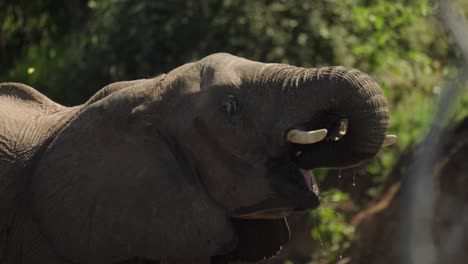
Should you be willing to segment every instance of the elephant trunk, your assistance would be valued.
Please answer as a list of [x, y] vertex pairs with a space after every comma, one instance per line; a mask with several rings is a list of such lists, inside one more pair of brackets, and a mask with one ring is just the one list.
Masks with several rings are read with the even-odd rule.
[[[388, 125], [388, 109], [386, 100], [378, 84], [368, 75], [357, 70], [343, 67], [326, 67], [313, 69], [292, 68], [294, 78], [283, 79], [283, 83], [295, 98], [296, 111], [302, 112], [307, 111], [303, 116], [309, 116], [307, 122], [293, 125], [290, 129], [301, 128], [305, 130], [327, 129], [328, 133], [324, 140], [313, 144], [293, 144], [296, 154], [292, 156], [299, 168], [310, 169], [321, 167], [342, 168], [355, 166], [375, 156], [381, 147], [386, 136]], [[346, 123], [345, 131], [339, 127]], [[277, 74], [279, 78], [283, 74]]]

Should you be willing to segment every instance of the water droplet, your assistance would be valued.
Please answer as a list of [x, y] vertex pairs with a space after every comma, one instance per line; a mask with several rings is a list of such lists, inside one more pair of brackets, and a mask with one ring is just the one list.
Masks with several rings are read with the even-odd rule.
[[339, 169], [339, 171], [338, 178], [341, 179], [341, 169]]

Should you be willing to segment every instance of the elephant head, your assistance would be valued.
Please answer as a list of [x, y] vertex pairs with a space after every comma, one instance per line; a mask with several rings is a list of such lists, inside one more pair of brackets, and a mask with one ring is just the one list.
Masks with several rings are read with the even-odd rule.
[[111, 84], [77, 109], [73, 118], [57, 135], [40, 158], [31, 184], [32, 206], [41, 231], [58, 254], [74, 263], [115, 263], [136, 258], [153, 260], [166, 259], [182, 259], [209, 256], [220, 263], [230, 259], [257, 260], [274, 255], [288, 239], [289, 233], [284, 217], [296, 212], [312, 209], [319, 205], [318, 189], [308, 171], [320, 167], [344, 168], [359, 165], [375, 156], [385, 142], [388, 123], [388, 110], [384, 96], [376, 82], [369, 76], [357, 70], [338, 67], [307, 69], [281, 64], [268, 64], [252, 61], [226, 54], [215, 54], [193, 63], [186, 64], [164, 75], [149, 79]]

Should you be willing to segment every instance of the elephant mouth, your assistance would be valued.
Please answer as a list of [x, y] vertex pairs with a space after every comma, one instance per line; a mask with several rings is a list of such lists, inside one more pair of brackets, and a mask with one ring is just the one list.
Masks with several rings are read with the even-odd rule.
[[[303, 155], [310, 155], [309, 143], [304, 142], [310, 140], [320, 142], [323, 144], [332, 144], [341, 140], [346, 135], [348, 126], [348, 120], [341, 115], [336, 114], [330, 119], [327, 124], [321, 124], [322, 129], [311, 131], [310, 130], [315, 128], [309, 123], [293, 126], [299, 129], [291, 129], [285, 134], [287, 141], [290, 138], [298, 142], [289, 142], [283, 154], [274, 158], [270, 158], [266, 165], [269, 170], [269, 177], [276, 192], [273, 196], [252, 206], [241, 208], [235, 210], [233, 216], [240, 219], [277, 219], [285, 217], [298, 212], [308, 211], [316, 208], [319, 204], [319, 189], [311, 170], [302, 167], [296, 162]], [[290, 131], [296, 132], [291, 135]]]
[[[273, 182], [273, 187], [277, 190], [276, 194], [254, 205], [235, 209], [231, 217], [238, 219], [250, 220], [255, 219], [280, 219], [291, 215], [295, 213], [308, 211], [315, 208], [319, 205], [319, 188], [311, 171], [299, 168], [293, 165], [290, 165], [286, 167], [272, 169], [278, 171], [277, 176]], [[288, 174], [291, 177], [283, 177]]]
[[311, 172], [312, 171], [301, 169], [299, 169], [303, 176], [305, 183], [310, 191], [314, 193], [318, 196], [319, 195], [319, 191], [317, 183], [315, 180], [315, 178]]

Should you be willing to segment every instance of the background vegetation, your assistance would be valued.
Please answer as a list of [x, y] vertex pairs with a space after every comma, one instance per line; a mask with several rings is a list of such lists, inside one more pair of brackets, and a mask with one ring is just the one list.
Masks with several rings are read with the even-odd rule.
[[[338, 64], [358, 68], [371, 74], [382, 86], [391, 106], [391, 133], [399, 135], [399, 143], [394, 147], [383, 150], [372, 164], [358, 171], [364, 179], [350, 196], [350, 189], [326, 189], [325, 206], [310, 215], [316, 226], [310, 234], [322, 243], [321, 249], [312, 254], [312, 262], [323, 263], [336, 261], [353, 240], [353, 228], [346, 224], [347, 216], [363, 207], [378, 194], [385, 180], [399, 156], [423, 137], [434, 112], [434, 107], [443, 88], [443, 79], [455, 73], [459, 54], [435, 17], [437, 6], [426, 0], [324, 0], [320, 1], [286, 0], [271, 1], [267, 0], [168, 0], [164, 1], [98, 0], [70, 0], [66, 1], [46, 0], [0, 0], [0, 81], [14, 81], [29, 84], [53, 99], [65, 105], [80, 104], [106, 84], [115, 81], [149, 77], [215, 52], [224, 51], [254, 60], [269, 62], [280, 62], [309, 67]], [[468, 98], [466, 93], [460, 95], [453, 111], [453, 123], [468, 116]], [[320, 181], [327, 181], [327, 172], [317, 172]], [[468, 10], [468, 1], [463, 1], [464, 10]], [[348, 205], [346, 211], [342, 207], [344, 203]]]

